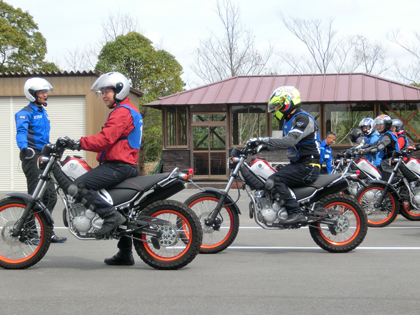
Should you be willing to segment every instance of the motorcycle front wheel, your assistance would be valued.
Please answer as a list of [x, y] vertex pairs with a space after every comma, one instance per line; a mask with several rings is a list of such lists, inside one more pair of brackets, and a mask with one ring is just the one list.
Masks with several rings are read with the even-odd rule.
[[366, 188], [362, 189], [357, 196], [356, 199], [360, 204], [362, 208], [365, 212], [367, 216], [368, 222], [368, 227], [382, 227], [386, 226], [390, 224], [394, 221], [397, 216], [399, 212], [399, 203], [395, 194], [389, 191], [386, 194], [381, 204], [378, 207], [377, 202], [382, 193], [386, 186], [379, 184], [369, 184]]
[[22, 199], [16, 198], [7, 198], [0, 201], [0, 267], [7, 269], [25, 269], [34, 265], [41, 260], [49, 249], [51, 239], [52, 227], [47, 222], [46, 215], [42, 212], [38, 213], [34, 212], [29, 216], [23, 226], [20, 234], [16, 237], [11, 235], [11, 231], [14, 227], [15, 223], [20, 219], [25, 209], [25, 203]]
[[193, 210], [199, 219], [203, 230], [203, 243], [200, 248], [200, 253], [217, 253], [222, 251], [232, 244], [238, 234], [239, 228], [239, 215], [230, 205], [224, 205], [217, 216], [218, 223], [211, 225], [207, 225], [205, 221], [216, 207], [218, 203], [218, 198], [216, 194], [204, 192], [202, 193], [198, 193], [187, 199], [184, 203]]
[[192, 211], [181, 202], [168, 200], [154, 202], [141, 211], [141, 215], [147, 216], [167, 221], [169, 222], [165, 224], [155, 224], [150, 220], [150, 230], [161, 232], [161, 237], [155, 237], [147, 233], [147, 229], [143, 234], [134, 234], [134, 239], [133, 243], [137, 253], [144, 262], [155, 269], [166, 270], [173, 270], [181, 268], [190, 263], [197, 256], [202, 240], [202, 231], [200, 223], [198, 219]]
[[310, 233], [316, 244], [326, 251], [333, 253], [343, 253], [351, 251], [361, 244], [365, 237], [368, 229], [366, 216], [360, 206], [353, 197], [341, 194], [335, 194], [324, 197], [316, 205], [317, 211], [321, 211], [326, 214], [329, 221], [333, 219], [337, 223], [333, 225], [321, 221], [309, 224]]

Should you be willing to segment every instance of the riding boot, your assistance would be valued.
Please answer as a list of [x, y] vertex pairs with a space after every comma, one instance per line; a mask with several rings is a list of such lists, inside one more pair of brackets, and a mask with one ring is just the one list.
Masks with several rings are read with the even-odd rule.
[[120, 250], [119, 251], [117, 254], [110, 258], [105, 259], [104, 262], [105, 264], [110, 265], [134, 265], [135, 262], [134, 259], [133, 255], [131, 251], [127, 252]]
[[95, 235], [97, 236], [101, 236], [112, 231], [114, 229], [125, 222], [126, 220], [124, 216], [117, 211], [115, 210], [109, 212], [103, 216], [104, 221], [100, 230], [96, 231]]

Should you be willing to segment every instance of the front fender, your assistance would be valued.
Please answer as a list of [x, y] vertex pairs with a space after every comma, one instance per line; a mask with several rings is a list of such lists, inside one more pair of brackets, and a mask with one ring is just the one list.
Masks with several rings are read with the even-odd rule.
[[[25, 204], [27, 205], [31, 202], [33, 201], [33, 197], [31, 195], [24, 193], [15, 193], [14, 192], [6, 194], [7, 196], [19, 198], [24, 200]], [[54, 221], [50, 212], [48, 209], [45, 209], [44, 213], [46, 214], [47, 222], [52, 225], [54, 224]]]
[[[200, 187], [200, 190], [206, 192], [210, 192], [216, 194], [218, 198], [220, 198], [225, 195], [225, 193], [219, 189], [212, 187]], [[230, 203], [229, 205], [232, 206], [235, 211], [239, 214], [241, 214], [241, 213], [238, 206], [237, 205], [229, 195], [227, 195], [226, 198]]]

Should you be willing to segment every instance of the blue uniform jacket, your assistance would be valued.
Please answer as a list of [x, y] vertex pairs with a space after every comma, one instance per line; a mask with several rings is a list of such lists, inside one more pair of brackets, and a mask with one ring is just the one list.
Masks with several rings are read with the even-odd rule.
[[332, 150], [329, 145], [327, 145], [325, 141], [326, 140], [322, 141], [320, 148], [321, 153], [320, 154], [320, 163], [322, 166], [323, 162], [326, 162], [326, 167], [329, 174], [332, 172]]
[[42, 107], [40, 108], [31, 102], [28, 106], [25, 107], [15, 114], [16, 127], [17, 131], [16, 138], [18, 148], [21, 150], [25, 148], [30, 148], [38, 150], [42, 149], [44, 145], [49, 143], [50, 129], [50, 122], [46, 110]]

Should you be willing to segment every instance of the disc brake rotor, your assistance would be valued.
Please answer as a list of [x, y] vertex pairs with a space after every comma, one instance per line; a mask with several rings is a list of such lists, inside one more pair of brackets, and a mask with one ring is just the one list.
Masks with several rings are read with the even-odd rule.
[[165, 247], [174, 246], [178, 241], [178, 235], [176, 227], [173, 225], [168, 225], [162, 225], [158, 227], [157, 231], [161, 233], [161, 236], [158, 241], [159, 241], [160, 246]]
[[213, 226], [207, 225], [205, 223], [205, 219], [207, 219], [210, 214], [210, 212], [204, 212], [200, 215], [199, 219], [202, 224], [203, 235], [204, 234], [211, 234], [215, 231], [214, 230]]
[[2, 227], [0, 232], [1, 236], [1, 239], [7, 244], [12, 246], [16, 246], [21, 245], [21, 244], [20, 240], [16, 237], [11, 236], [11, 233], [10, 233], [14, 226], [15, 222], [8, 221], [3, 227]]

